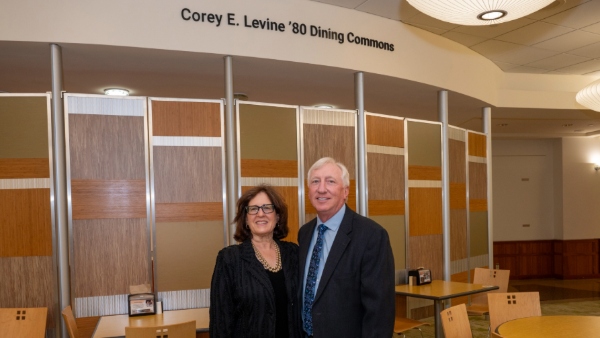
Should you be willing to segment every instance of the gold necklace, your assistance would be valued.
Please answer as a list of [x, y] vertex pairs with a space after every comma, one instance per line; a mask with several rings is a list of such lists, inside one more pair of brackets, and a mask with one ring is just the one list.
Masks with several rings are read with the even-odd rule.
[[267, 261], [264, 258], [254, 244], [255, 243], [251, 243], [255, 252], [256, 257], [266, 270], [275, 273], [281, 270], [282, 266], [281, 265], [281, 256], [279, 246], [275, 243], [273, 244], [275, 244], [277, 259], [275, 267], [271, 267]]

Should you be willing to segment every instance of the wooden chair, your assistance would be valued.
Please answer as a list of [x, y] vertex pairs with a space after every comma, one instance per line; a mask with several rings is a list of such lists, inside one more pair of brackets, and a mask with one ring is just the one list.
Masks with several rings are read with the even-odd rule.
[[196, 321], [190, 321], [188, 322], [168, 325], [149, 327], [125, 327], [125, 334], [126, 338], [196, 338]]
[[[476, 284], [497, 286], [500, 288], [489, 293], [506, 293], [508, 288], [510, 270], [489, 269], [481, 268], [475, 268], [473, 283]], [[470, 315], [484, 315], [489, 313], [487, 293], [480, 293], [471, 296], [471, 305], [467, 307], [467, 313]]]
[[79, 331], [73, 314], [71, 306], [70, 305], [66, 307], [65, 307], [62, 312], [62, 316], [65, 322], [69, 335], [70, 338], [79, 338]]
[[444, 334], [446, 338], [463, 338], [472, 337], [472, 333], [468, 316], [465, 304], [461, 304], [448, 308], [440, 312], [440, 319], [442, 323]]
[[539, 292], [520, 292], [518, 293], [489, 293], [488, 297], [490, 324], [490, 331], [494, 333], [499, 325], [510, 320], [527, 317], [541, 316], [541, 310]]
[[491, 332], [491, 337], [494, 338], [503, 338], [505, 337], [497, 333], [493, 332]]
[[[405, 299], [407, 297], [396, 295], [396, 311], [394, 327], [394, 332], [399, 335], [404, 336], [406, 335], [403, 333], [412, 329], [416, 329], [420, 331], [421, 337], [423, 337], [423, 334], [419, 326], [427, 325], [431, 324], [407, 318], [401, 316], [401, 314], [405, 312], [406, 306]], [[407, 284], [408, 274], [407, 270], [396, 270], [395, 275], [396, 285]]]

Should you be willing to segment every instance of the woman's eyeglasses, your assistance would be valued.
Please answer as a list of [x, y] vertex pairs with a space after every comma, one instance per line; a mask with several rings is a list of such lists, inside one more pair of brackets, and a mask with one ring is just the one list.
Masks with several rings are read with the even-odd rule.
[[247, 213], [247, 214], [252, 215], [258, 214], [260, 208], [266, 214], [273, 213], [275, 210], [275, 206], [272, 204], [265, 204], [261, 206], [246, 206], [245, 209]]

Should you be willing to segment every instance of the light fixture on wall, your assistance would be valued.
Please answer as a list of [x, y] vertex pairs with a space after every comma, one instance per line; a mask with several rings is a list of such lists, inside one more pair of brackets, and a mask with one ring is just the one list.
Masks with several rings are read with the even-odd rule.
[[129, 95], [129, 91], [125, 89], [115, 88], [108, 88], [104, 90], [105, 95], [116, 96], [127, 96]]
[[314, 107], [320, 109], [332, 109], [333, 107], [332, 105], [320, 104], [319, 105], [315, 105]]
[[517, 19], [526, 16], [543, 8], [554, 2], [556, 0], [446, 0], [442, 1], [438, 0], [405, 0], [418, 10], [430, 16], [443, 21], [463, 25], [488, 25], [497, 24]]
[[592, 110], [600, 112], [600, 79], [593, 82], [579, 91], [576, 95], [576, 101], [580, 104]]

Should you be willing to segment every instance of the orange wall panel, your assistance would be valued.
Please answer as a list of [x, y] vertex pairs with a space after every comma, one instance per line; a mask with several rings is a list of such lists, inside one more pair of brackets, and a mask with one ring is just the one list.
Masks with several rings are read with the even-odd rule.
[[425, 166], [410, 165], [408, 169], [408, 176], [409, 180], [434, 180], [441, 181], [442, 176], [442, 172], [441, 167]]
[[0, 157], [0, 179], [21, 178], [50, 178], [49, 167], [49, 160], [46, 158], [21, 158], [1, 159]]
[[410, 236], [430, 235], [437, 234], [442, 234], [442, 193], [441, 188], [409, 188], [409, 232]]
[[404, 148], [404, 121], [402, 120], [369, 115], [367, 115], [366, 118], [367, 144], [394, 147]]
[[146, 218], [146, 182], [143, 180], [72, 180], [71, 186], [72, 214], [73, 219], [95, 219], [118, 218]]
[[368, 200], [368, 208], [369, 216], [392, 215], [405, 215], [405, 200]]
[[241, 159], [241, 177], [277, 177], [298, 178], [298, 162], [290, 160], [278, 160], [256, 159]]
[[152, 122], [153, 136], [185, 136], [208, 137], [221, 137], [220, 108], [220, 103], [199, 102], [161, 101], [152, 100]]
[[194, 203], [156, 203], [156, 222], [185, 222], [198, 221], [221, 220], [223, 219], [223, 203], [219, 202], [196, 202]]

